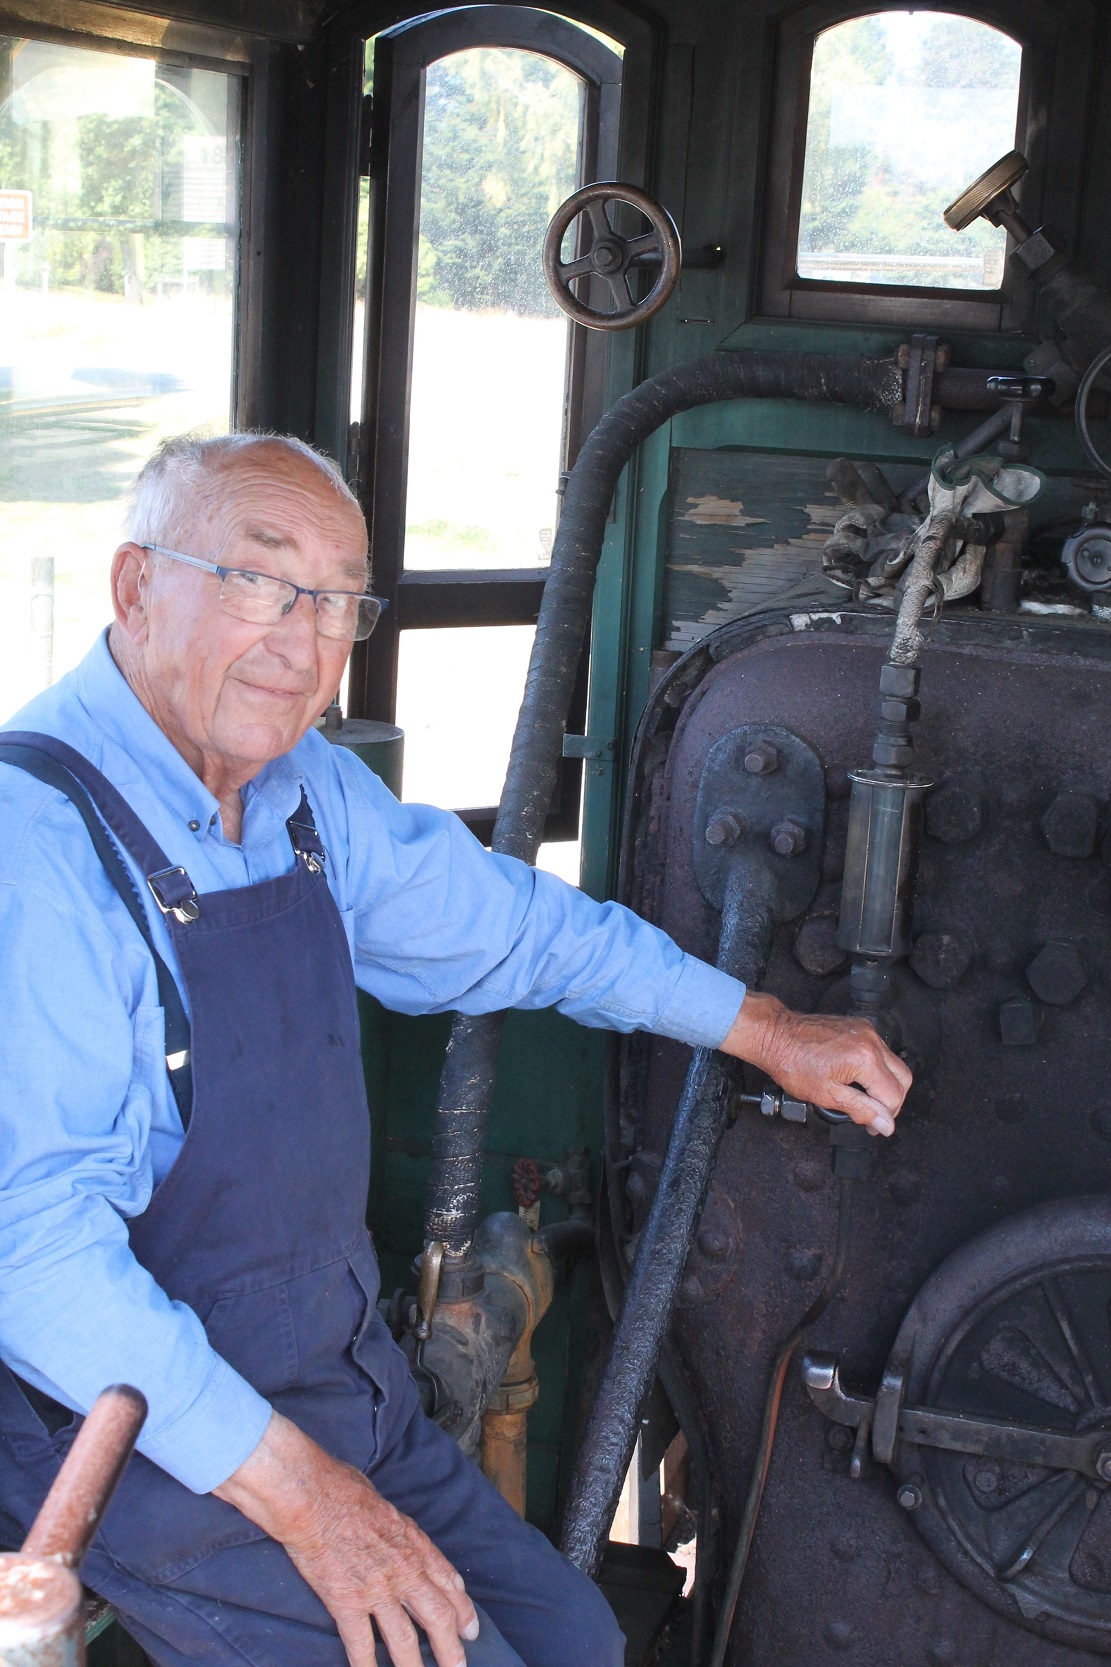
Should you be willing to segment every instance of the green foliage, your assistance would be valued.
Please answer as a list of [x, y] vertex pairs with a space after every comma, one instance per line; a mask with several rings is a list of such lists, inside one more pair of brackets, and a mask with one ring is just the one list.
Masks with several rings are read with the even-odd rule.
[[[986, 257], [989, 263], [1001, 257], [1001, 235], [981, 220], [958, 238], [944, 224], [943, 211], [960, 187], [945, 177], [945, 154], [931, 156], [934, 168], [897, 167], [898, 142], [832, 143], [835, 106], [858, 98], [865, 112], [870, 97], [887, 122], [895, 121], [903, 98], [908, 122], [923, 108], [921, 91], [936, 89], [939, 98], [970, 88], [993, 92], [1014, 91], [1017, 81], [1019, 48], [1008, 37], [973, 20], [948, 14], [917, 15], [906, 30], [900, 13], [858, 18], [823, 32], [814, 45], [799, 251], [867, 256]], [[874, 269], [877, 281], [958, 285], [972, 280], [954, 269], [937, 268], [932, 273], [910, 264]], [[939, 122], [933, 123], [929, 144], [937, 147]], [[952, 135], [958, 155], [963, 133]], [[906, 134], [895, 137], [906, 149]]]
[[580, 125], [580, 83], [570, 71], [538, 54], [506, 49], [475, 49], [455, 54], [429, 67], [427, 81], [417, 294], [428, 303], [471, 309], [497, 308], [549, 316], [554, 309], [544, 282], [540, 260], [544, 233], [555, 208], [575, 189]]

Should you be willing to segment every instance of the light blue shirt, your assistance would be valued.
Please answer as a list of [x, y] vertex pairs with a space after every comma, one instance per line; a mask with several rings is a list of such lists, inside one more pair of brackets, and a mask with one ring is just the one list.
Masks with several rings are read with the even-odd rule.
[[[142, 1211], [179, 1152], [184, 1134], [168, 1082], [153, 960], [99, 862], [77, 812], [64, 797], [16, 768], [0, 771], [0, 1357], [24, 1379], [68, 1406], [85, 1412], [104, 1385], [123, 1380], [141, 1388], [151, 1408], [139, 1445], [146, 1455], [197, 1493], [214, 1489], [252, 1452], [266, 1428], [270, 1405], [211, 1348], [196, 1314], [167, 1296], [129, 1251], [126, 1221]], [[241, 844], [225, 840], [216, 801], [131, 692], [102, 638], [78, 668], [22, 710], [7, 727], [51, 733], [84, 754], [123, 794], [172, 862], [186, 867], [199, 893], [268, 881], [291, 868], [293, 857], [285, 826], [304, 785], [329, 857], [326, 873], [348, 933], [357, 983], [392, 1009], [412, 1014], [551, 1006], [589, 1026], [650, 1030], [692, 1044], [720, 1044], [737, 1013], [745, 987], [679, 950], [667, 936], [617, 904], [599, 904], [555, 877], [483, 850], [456, 816], [428, 806], [401, 804], [355, 756], [313, 732], [246, 786]], [[177, 976], [170, 934], [153, 908], [150, 922], [160, 953]]]

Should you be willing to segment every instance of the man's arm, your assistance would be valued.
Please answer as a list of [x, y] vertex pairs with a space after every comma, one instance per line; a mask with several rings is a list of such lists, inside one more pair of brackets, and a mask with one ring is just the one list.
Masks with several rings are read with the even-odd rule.
[[743, 984], [683, 951], [664, 933], [616, 903], [599, 903], [554, 877], [484, 851], [455, 816], [426, 806], [401, 804], [353, 758], [336, 760], [350, 800], [351, 853], [347, 876], [355, 922], [354, 943], [357, 981], [391, 1007], [410, 1012], [553, 1006], [581, 1023], [629, 1032], [638, 1028], [697, 1046], [720, 1047], [761, 1067], [783, 1088], [889, 1134], [911, 1075], [863, 1020], [792, 1014], [771, 996], [746, 992]]

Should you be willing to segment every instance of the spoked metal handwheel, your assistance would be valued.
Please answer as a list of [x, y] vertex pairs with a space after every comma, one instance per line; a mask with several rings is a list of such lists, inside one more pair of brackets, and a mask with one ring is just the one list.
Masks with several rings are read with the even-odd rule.
[[[906, 1401], [998, 1426], [988, 1454], [951, 1451], [909, 1440], [911, 1420], [904, 1419], [893, 1465], [901, 1484], [900, 1502], [912, 1506], [916, 1525], [942, 1561], [991, 1606], [1045, 1636], [1101, 1653], [1111, 1654], [1111, 1300], [1111, 1199], [1092, 1197], [1046, 1204], [996, 1226], [948, 1259], [926, 1284], [906, 1315], [893, 1355], [907, 1360]], [[1078, 1453], [1077, 1468], [1067, 1468], [1072, 1446]], [[1045, 1432], [1041, 1442], [1030, 1439], [1031, 1426]]]
[[[627, 329], [650, 318], [667, 303], [680, 275], [682, 260], [680, 237], [668, 210], [636, 186], [613, 182], [600, 182], [580, 189], [560, 206], [548, 227], [543, 250], [544, 273], [550, 290], [558, 306], [578, 323], [597, 330]], [[615, 229], [608, 208], [615, 203], [629, 203], [649, 221], [650, 230], [628, 238]], [[567, 229], [583, 214], [589, 222], [590, 242], [584, 253], [566, 262], [562, 259], [562, 245]], [[580, 299], [574, 290], [578, 279], [584, 289], [591, 278], [604, 280], [613, 298], [613, 309], [605, 312]], [[646, 297], [636, 302], [629, 279], [630, 270], [652, 268], [657, 276]]]

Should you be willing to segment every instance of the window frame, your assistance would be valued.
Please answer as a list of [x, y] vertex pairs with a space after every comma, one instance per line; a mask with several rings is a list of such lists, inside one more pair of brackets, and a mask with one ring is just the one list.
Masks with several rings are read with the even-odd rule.
[[862, 322], [994, 332], [1032, 330], [1036, 295], [1032, 281], [1006, 261], [1001, 289], [992, 292], [801, 278], [796, 269], [813, 47], [817, 34], [854, 18], [892, 10], [937, 11], [965, 17], [1007, 33], [1023, 49], [1014, 147], [1024, 152], [1031, 167], [1018, 189], [1024, 215], [1035, 226], [1048, 216], [1071, 243], [1076, 233], [1076, 199], [1063, 200], [1052, 186], [1069, 166], [1079, 168], [1084, 116], [1060, 101], [1066, 59], [1081, 60], [1088, 28], [1078, 27], [1080, 20], [1052, 14], [1041, 0], [1001, 0], [978, 4], [962, 0], [928, 0], [911, 8], [908, 0], [857, 0], [857, 4], [812, 0], [781, 21], [778, 34], [770, 148], [766, 187], [759, 303], [764, 316], [828, 322]]
[[[406, 23], [379, 35], [375, 46], [374, 97], [363, 139], [360, 177], [370, 176], [370, 248], [368, 252], [363, 415], [348, 455], [348, 467], [371, 529], [375, 588], [390, 604], [369, 644], [357, 644], [349, 667], [348, 715], [394, 721], [400, 632], [407, 628], [536, 624], [547, 569], [403, 570], [410, 402], [419, 226], [424, 78], [427, 66], [453, 52], [483, 46], [536, 51], [565, 65], [586, 83], [579, 171], [584, 180], [615, 176], [622, 61], [598, 40], [567, 19], [522, 6], [473, 6]], [[582, 439], [603, 409], [606, 339], [571, 323], [561, 473], [571, 467]], [[578, 838], [583, 766], [580, 760], [562, 760], [545, 829], [546, 841]], [[460, 807], [461, 818], [485, 844], [492, 838], [496, 806]], [[571, 731], [585, 726], [588, 665], [585, 648], [568, 723]]]

